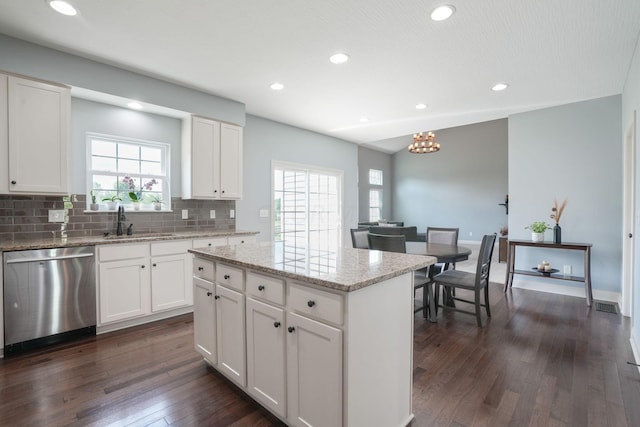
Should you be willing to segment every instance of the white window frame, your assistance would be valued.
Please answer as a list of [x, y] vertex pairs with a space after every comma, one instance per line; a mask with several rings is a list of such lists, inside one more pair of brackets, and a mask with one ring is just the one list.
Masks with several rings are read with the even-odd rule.
[[[370, 168], [368, 175], [369, 188], [368, 199], [368, 216], [370, 222], [376, 222], [382, 219], [383, 199], [383, 193], [384, 171], [377, 169]], [[378, 197], [378, 205], [374, 206], [372, 203], [372, 198], [371, 196], [373, 192], [377, 193]], [[379, 182], [375, 179], [375, 175], [378, 175], [380, 178]], [[377, 211], [377, 216], [373, 213]]]
[[[344, 197], [344, 193], [343, 189], [344, 183], [344, 171], [309, 165], [279, 161], [273, 160], [271, 166], [271, 240], [275, 242], [276, 234], [275, 178], [275, 172], [277, 169], [291, 171], [297, 171], [306, 173], [308, 178], [309, 174], [315, 174], [314, 173], [334, 176], [337, 180], [337, 213], [338, 219], [335, 230], [336, 235], [334, 237], [336, 242], [336, 246], [342, 246], [342, 233]], [[310, 231], [309, 228], [309, 211], [308, 207], [309, 187], [309, 183], [307, 179], [306, 185], [306, 203], [307, 201], [306, 220], [304, 225], [305, 231], [305, 240], [308, 244]], [[335, 251], [338, 247], [330, 249]], [[311, 250], [317, 248], [307, 248]]]
[[[157, 175], [151, 174], [144, 174], [144, 178], [154, 178], [162, 180], [162, 208], [160, 211], [153, 209], [152, 205], [147, 206], [143, 205], [141, 210], [147, 212], [171, 212], [171, 192], [170, 155], [171, 149], [170, 144], [161, 142], [90, 132], [86, 132], [86, 182], [87, 210], [91, 201], [90, 193], [93, 187], [93, 178], [94, 174], [101, 175], [114, 176], [130, 175], [137, 179], [142, 175], [136, 174], [132, 174], [115, 171], [105, 171], [92, 169], [92, 140], [98, 140], [116, 143], [121, 143], [143, 147], [157, 148], [161, 150], [161, 163], [164, 174]], [[120, 202], [127, 209], [132, 210], [132, 203]], [[97, 200], [98, 203], [105, 203], [101, 200]]]

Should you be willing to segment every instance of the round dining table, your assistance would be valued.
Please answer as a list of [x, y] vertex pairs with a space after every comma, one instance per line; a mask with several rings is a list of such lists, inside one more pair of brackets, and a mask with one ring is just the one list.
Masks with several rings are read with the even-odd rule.
[[[444, 269], [447, 269], [449, 264], [456, 264], [454, 263], [467, 260], [472, 253], [471, 249], [462, 246], [421, 242], [406, 242], [406, 253], [418, 255], [432, 256], [437, 258], [437, 263], [445, 264]], [[436, 309], [435, 292], [432, 280], [423, 290], [429, 292], [428, 298], [429, 300], [429, 321], [435, 323], [437, 314]], [[434, 266], [429, 267], [429, 275], [433, 278]], [[452, 304], [454, 301], [449, 298], [447, 304]]]

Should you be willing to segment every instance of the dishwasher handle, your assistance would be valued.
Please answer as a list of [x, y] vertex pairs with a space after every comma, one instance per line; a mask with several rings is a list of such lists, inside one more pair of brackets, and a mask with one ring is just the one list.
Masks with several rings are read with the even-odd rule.
[[79, 258], [92, 257], [95, 255], [92, 253], [85, 254], [78, 254], [55, 256], [43, 258], [23, 258], [8, 260], [4, 263], [8, 264], [12, 264], [33, 262], [37, 262], [57, 260], [75, 259]]

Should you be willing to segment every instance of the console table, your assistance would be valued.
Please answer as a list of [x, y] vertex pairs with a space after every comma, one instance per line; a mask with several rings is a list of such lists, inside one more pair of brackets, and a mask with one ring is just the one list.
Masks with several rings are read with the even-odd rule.
[[[508, 245], [507, 268], [504, 291], [505, 293], [512, 284], [514, 274], [518, 274], [572, 281], [583, 282], [585, 286], [586, 301], [588, 306], [591, 306], [593, 299], [592, 294], [590, 262], [592, 244], [586, 243], [561, 243], [557, 244], [552, 242], [535, 242], [528, 240], [509, 240]], [[584, 277], [567, 275], [554, 273], [555, 274], [544, 274], [535, 270], [515, 270], [514, 266], [517, 246], [570, 250], [579, 250], [584, 252]]]

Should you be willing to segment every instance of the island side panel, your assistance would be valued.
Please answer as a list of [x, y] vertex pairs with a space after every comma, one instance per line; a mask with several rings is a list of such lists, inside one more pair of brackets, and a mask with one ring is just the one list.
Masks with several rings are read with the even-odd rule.
[[413, 273], [408, 273], [347, 294], [345, 346], [345, 365], [344, 396], [346, 396], [344, 420], [344, 426], [405, 426], [413, 419], [412, 406], [413, 306]]

